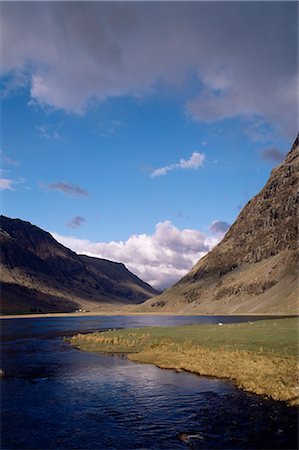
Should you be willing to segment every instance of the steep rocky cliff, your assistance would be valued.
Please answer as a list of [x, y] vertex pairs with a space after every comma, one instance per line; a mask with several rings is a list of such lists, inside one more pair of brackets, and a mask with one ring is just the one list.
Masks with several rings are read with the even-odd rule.
[[78, 255], [57, 242], [50, 234], [31, 224], [18, 219], [11, 219], [7, 217], [1, 216], [0, 240], [1, 248], [1, 312], [73, 311], [79, 307], [94, 309], [101, 305], [139, 303], [156, 294], [156, 291], [133, 274], [122, 264], [101, 259]]
[[299, 199], [298, 188], [299, 151], [297, 137], [291, 150], [287, 155], [283, 163], [273, 170], [267, 183], [260, 193], [248, 202], [221, 242], [215, 248], [199, 261], [187, 275], [163, 294], [145, 303], [143, 309], [171, 311], [213, 313], [298, 313], [298, 203]]

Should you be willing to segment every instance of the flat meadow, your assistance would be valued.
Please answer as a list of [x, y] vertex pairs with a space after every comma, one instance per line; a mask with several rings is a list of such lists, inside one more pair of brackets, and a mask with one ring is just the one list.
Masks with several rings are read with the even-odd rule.
[[83, 351], [126, 354], [129, 359], [141, 363], [150, 363], [165, 369], [183, 370], [206, 376], [231, 379], [240, 388], [244, 390], [286, 402], [291, 405], [298, 405], [298, 318], [287, 318], [283, 319], [259, 320], [252, 322], [209, 325], [193, 325], [169, 327], [149, 327], [113, 330], [88, 334], [80, 334], [73, 336], [70, 340], [71, 345]]

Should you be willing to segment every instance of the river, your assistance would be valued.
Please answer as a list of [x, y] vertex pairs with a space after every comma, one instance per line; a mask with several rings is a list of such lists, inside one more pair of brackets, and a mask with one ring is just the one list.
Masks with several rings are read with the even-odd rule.
[[261, 398], [237, 389], [231, 382], [168, 370], [162, 370], [151, 365], [135, 364], [124, 357], [85, 353], [71, 347], [62, 337], [74, 334], [116, 328], [218, 322], [233, 322], [257, 320], [257, 317], [141, 316], [131, 316], [93, 317], [28, 318], [1, 320], [1, 366], [5, 372], [5, 377], [1, 379], [1, 404], [2, 416], [1, 449], [43, 450], [52, 449], [185, 449], [297, 449], [297, 410], [281, 403]]

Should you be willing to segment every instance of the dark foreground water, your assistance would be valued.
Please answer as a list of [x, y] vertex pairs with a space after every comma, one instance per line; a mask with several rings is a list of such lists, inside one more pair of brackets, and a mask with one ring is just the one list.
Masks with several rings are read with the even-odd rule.
[[7, 375], [1, 381], [1, 404], [2, 414], [1, 427], [2, 449], [144, 449], [182, 449], [186, 448], [203, 449], [297, 449], [297, 418], [296, 409], [237, 390], [232, 383], [185, 373], [159, 369], [154, 366], [135, 364], [119, 356], [107, 356], [80, 352], [63, 341], [63, 337], [74, 333], [123, 327], [136, 327], [152, 325], [170, 325], [207, 322], [255, 320], [253, 318], [194, 317], [95, 317], [20, 319], [1, 320], [2, 352], [1, 366]]

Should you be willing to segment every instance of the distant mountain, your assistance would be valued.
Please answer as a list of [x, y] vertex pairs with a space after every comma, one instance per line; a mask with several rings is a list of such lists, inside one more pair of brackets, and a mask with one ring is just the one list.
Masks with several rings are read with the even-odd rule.
[[130, 272], [123, 264], [101, 259], [78, 255], [57, 242], [49, 233], [27, 222], [17, 219], [0, 216], [1, 273], [0, 277], [1, 287], [1, 313], [30, 312], [73, 311], [80, 308], [95, 309], [99, 306], [113, 304], [138, 304], [158, 293], [152, 287]]
[[142, 310], [213, 314], [252, 313], [299, 313], [298, 301], [298, 197], [299, 150], [297, 137], [291, 150], [287, 155], [283, 163], [273, 170], [267, 183], [260, 193], [248, 202], [221, 242], [195, 265], [189, 273], [172, 287], [159, 296], [148, 301], [137, 309]]

